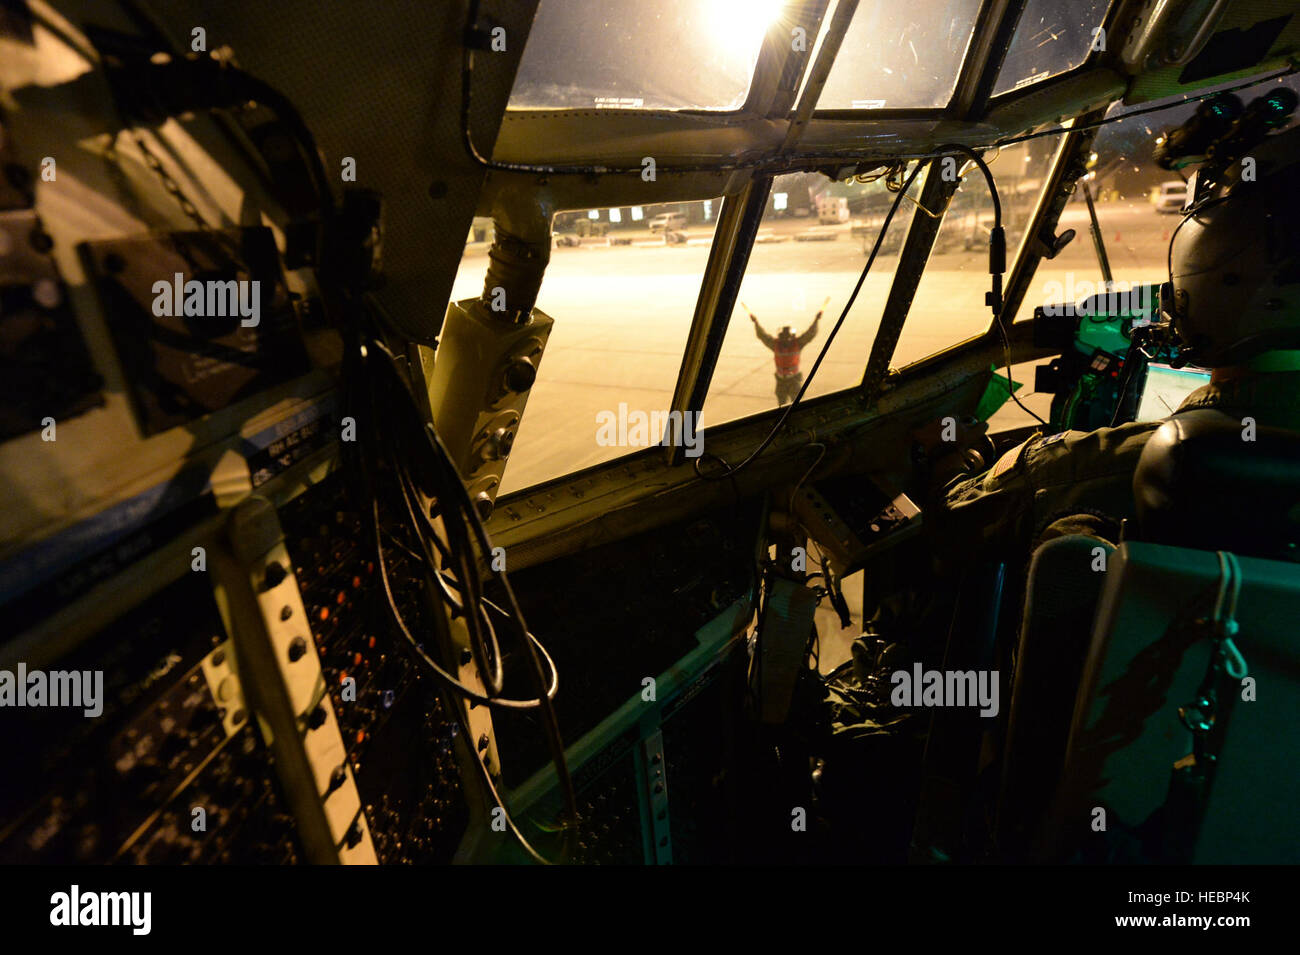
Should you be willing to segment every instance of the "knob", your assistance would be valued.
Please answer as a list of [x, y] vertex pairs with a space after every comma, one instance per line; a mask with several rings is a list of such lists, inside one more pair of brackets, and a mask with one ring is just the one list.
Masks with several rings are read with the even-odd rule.
[[530, 389], [536, 380], [537, 368], [533, 361], [525, 357], [518, 357], [509, 361], [505, 369], [503, 378], [507, 389], [512, 392], [521, 393]]
[[265, 569], [265, 578], [266, 588], [269, 589], [276, 587], [286, 578], [287, 572], [283, 566], [277, 562], [273, 561], [268, 563]]
[[326, 795], [329, 795], [344, 785], [347, 780], [347, 773], [346, 768], [343, 764], [339, 764], [331, 773]]
[[484, 439], [480, 449], [480, 457], [485, 462], [504, 459], [509, 455], [512, 449], [515, 434], [512, 430], [505, 428], [498, 428], [487, 435]]

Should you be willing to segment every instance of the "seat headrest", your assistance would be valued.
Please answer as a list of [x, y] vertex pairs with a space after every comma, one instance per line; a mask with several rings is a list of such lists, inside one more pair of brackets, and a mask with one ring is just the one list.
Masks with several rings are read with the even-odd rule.
[[1135, 472], [1133, 487], [1140, 538], [1144, 540], [1206, 550], [1224, 550], [1251, 556], [1300, 561], [1300, 433], [1277, 428], [1259, 427], [1214, 409], [1200, 409], [1171, 416], [1147, 441]]

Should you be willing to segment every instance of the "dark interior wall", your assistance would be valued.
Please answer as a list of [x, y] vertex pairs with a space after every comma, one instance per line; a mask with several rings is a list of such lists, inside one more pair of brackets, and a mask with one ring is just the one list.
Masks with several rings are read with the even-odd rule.
[[[461, 131], [461, 61], [468, 0], [382, 0], [360, 3], [343, 0], [232, 0], [143, 0], [177, 45], [187, 50], [193, 27], [204, 27], [209, 50], [229, 44], [240, 66], [278, 88], [293, 101], [316, 137], [328, 174], [338, 176], [344, 156], [356, 159], [356, 186], [378, 189], [386, 199], [385, 269], [388, 283], [377, 295], [390, 315], [412, 338], [427, 341], [438, 333], [485, 174], [466, 154]], [[479, 22], [505, 28], [505, 51], [477, 53], [473, 77], [472, 132], [479, 153], [490, 154], [538, 0], [483, 0]], [[76, 4], [67, 4], [70, 18], [77, 18]], [[95, 17], [92, 3], [85, 16]]]

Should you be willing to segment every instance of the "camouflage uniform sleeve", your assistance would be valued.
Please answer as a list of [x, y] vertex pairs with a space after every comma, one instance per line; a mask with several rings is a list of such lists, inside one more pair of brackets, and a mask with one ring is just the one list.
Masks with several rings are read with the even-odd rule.
[[1048, 437], [1038, 436], [1006, 452], [988, 472], [950, 486], [933, 516], [937, 553], [947, 561], [1026, 558], [1036, 537], [1053, 521], [1067, 515], [1088, 513], [1116, 522], [1133, 514], [1132, 477], [1143, 447], [1160, 422], [1141, 422], [1089, 432], [1069, 431]]

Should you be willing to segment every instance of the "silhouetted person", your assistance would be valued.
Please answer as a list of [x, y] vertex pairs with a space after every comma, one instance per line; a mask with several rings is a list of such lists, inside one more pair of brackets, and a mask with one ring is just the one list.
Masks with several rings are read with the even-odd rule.
[[804, 380], [799, 367], [802, 348], [816, 336], [818, 325], [828, 298], [816, 315], [812, 323], [803, 334], [796, 336], [791, 326], [783, 326], [776, 337], [769, 335], [759, 323], [756, 316], [742, 303], [753, 324], [758, 339], [774, 353], [776, 386], [775, 391], [779, 407], [794, 400]]

